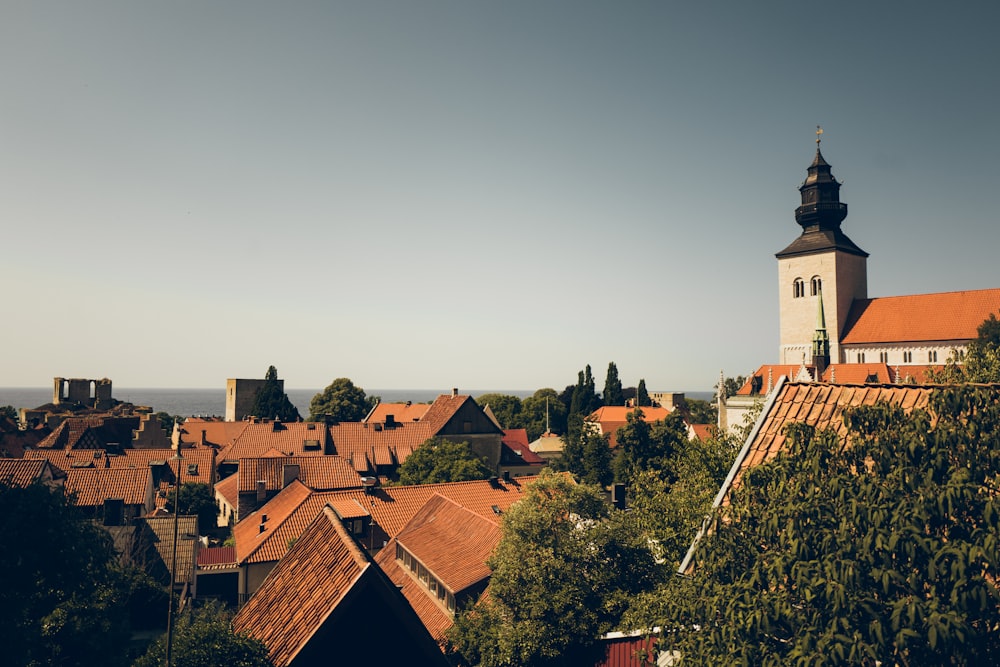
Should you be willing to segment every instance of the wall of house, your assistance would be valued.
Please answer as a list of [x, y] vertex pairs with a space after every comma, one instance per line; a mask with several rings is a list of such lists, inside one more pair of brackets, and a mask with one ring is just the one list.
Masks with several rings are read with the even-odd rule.
[[968, 341], [948, 341], [946, 342], [917, 342], [905, 344], [878, 344], [844, 345], [842, 349], [841, 363], [885, 363], [891, 366], [924, 365], [944, 364], [956, 353], [964, 356]]

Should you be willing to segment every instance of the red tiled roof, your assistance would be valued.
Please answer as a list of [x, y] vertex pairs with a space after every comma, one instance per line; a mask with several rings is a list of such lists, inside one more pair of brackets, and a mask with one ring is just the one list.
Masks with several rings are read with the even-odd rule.
[[874, 343], [971, 340], [976, 338], [978, 326], [992, 314], [1000, 313], [1000, 289], [975, 290], [855, 300], [849, 312], [841, 342], [848, 345]]
[[[290, 547], [290, 542], [299, 536], [304, 529], [315, 516], [315, 511], [305, 517], [301, 512], [303, 503], [312, 495], [312, 491], [296, 479], [262, 507], [239, 521], [233, 528], [237, 563], [278, 561]], [[295, 521], [289, 521], [298, 511], [300, 513]], [[262, 521], [266, 515], [268, 521]]]
[[280, 490], [283, 486], [284, 465], [295, 465], [299, 467], [298, 480], [313, 490], [328, 490], [358, 488], [362, 486], [360, 476], [348, 462], [339, 456], [293, 456], [289, 457], [268, 457], [239, 459], [237, 476], [239, 480], [238, 489], [240, 493], [256, 491], [258, 481], [264, 481], [268, 491]]
[[[223, 449], [217, 457], [218, 461], [235, 461], [239, 459], [260, 457], [273, 448], [286, 455], [305, 456], [323, 455], [328, 435], [326, 425], [318, 422], [261, 422], [253, 423], [247, 422], [244, 428], [231, 444]], [[318, 440], [318, 445], [306, 447], [306, 443], [316, 443]]]
[[413, 422], [420, 421], [429, 409], [431, 404], [406, 402], [407, 403], [380, 403], [376, 405], [365, 419], [366, 422], [386, 422], [386, 415], [392, 415], [395, 422]]
[[445, 631], [453, 625], [453, 617], [448, 613], [431, 597], [427, 588], [420, 582], [405, 571], [399, 564], [395, 557], [395, 540], [391, 540], [375, 557], [375, 561], [382, 570], [400, 590], [432, 637], [440, 644], [445, 639]]
[[356, 470], [361, 471], [369, 470], [372, 464], [392, 465], [395, 457], [395, 462], [401, 464], [411, 452], [436, 434], [428, 422], [402, 422], [391, 428], [382, 428], [381, 424], [358, 422], [344, 422], [329, 426], [329, 431], [336, 454], [352, 462]]
[[245, 421], [235, 422], [228, 422], [215, 419], [208, 419], [189, 417], [184, 422], [180, 428], [180, 439], [183, 444], [199, 444], [201, 437], [201, 433], [205, 430], [205, 439], [207, 444], [218, 448], [223, 448], [231, 444], [243, 431], [250, 422]]
[[[148, 467], [155, 463], [168, 464], [175, 480], [178, 472], [178, 463], [184, 463], [182, 482], [200, 482], [209, 483], [214, 477], [215, 452], [212, 448], [187, 448], [182, 450], [182, 461], [173, 459], [175, 451], [169, 448], [153, 449], [123, 449], [120, 454], [110, 454], [102, 449], [41, 449], [31, 450], [25, 453], [25, 458], [36, 459], [46, 459], [58, 467], [65, 469], [86, 467], [105, 468], [133, 468]], [[193, 472], [189, 472], [191, 464], [197, 466]]]
[[221, 547], [208, 547], [202, 548], [198, 551], [197, 564], [199, 568], [206, 568], [214, 566], [235, 566], [236, 562], [235, 547], [229, 546]]
[[694, 435], [694, 438], [700, 441], [707, 441], [713, 438], [715, 434], [716, 425], [712, 424], [692, 424], [691, 429]]
[[231, 507], [238, 508], [239, 480], [239, 475], [235, 473], [230, 475], [215, 485], [216, 492], [222, 496]]
[[541, 457], [530, 449], [526, 429], [509, 429], [504, 431], [504, 435], [502, 439], [502, 444], [511, 454], [507, 457], [501, 457], [502, 462], [509, 463], [508, 459], [517, 459], [524, 464], [531, 465], [543, 465], [547, 462]]
[[434, 494], [396, 536], [396, 541], [412, 554], [454, 594], [460, 592], [490, 576], [491, 571], [486, 565], [486, 560], [500, 541], [500, 531], [495, 514], [490, 518], [474, 513], [439, 494]]
[[235, 632], [247, 633], [266, 644], [272, 661], [276, 667], [288, 665], [322, 625], [331, 613], [372, 565], [367, 557], [356, 545], [331, 509], [323, 509], [303, 531], [294, 548], [267, 577], [261, 587], [240, 610], [232, 622]]
[[104, 415], [66, 418], [50, 435], [37, 444], [38, 448], [76, 448], [87, 449], [106, 448], [108, 444], [114, 443], [124, 447], [129, 445], [133, 439], [133, 432], [139, 428], [140, 416], [114, 416]]
[[152, 487], [152, 475], [149, 468], [91, 468], [75, 469], [66, 470], [67, 476], [65, 488], [67, 494], [75, 494], [76, 498], [75, 505], [89, 507], [101, 505], [108, 499], [122, 499], [126, 505], [140, 505], [145, 504]]
[[[0, 458], [0, 485], [22, 488], [26, 487], [37, 481], [41, 481], [46, 466], [51, 464], [44, 460], [35, 460]], [[53, 468], [54, 476], [64, 476], [60, 468]]]
[[747, 377], [745, 382], [736, 393], [736, 395], [745, 396], [754, 395], [752, 389], [753, 377], [761, 377], [761, 388], [759, 393], [762, 395], [768, 393], [768, 384], [769, 378], [775, 385], [781, 376], [789, 378], [794, 378], [798, 373], [801, 367], [801, 364], [764, 364], [757, 369], [754, 373]]
[[[655, 638], [641, 635], [622, 635], [602, 638], [601, 643], [604, 649], [603, 659], [594, 666], [596, 667], [640, 667], [644, 665], [656, 665], [656, 657]], [[642, 659], [636, 656], [642, 650], [646, 657]]]
[[473, 401], [472, 396], [464, 395], [442, 394], [433, 402], [421, 420], [422, 423], [428, 424], [436, 435], [455, 415], [467, 401]]

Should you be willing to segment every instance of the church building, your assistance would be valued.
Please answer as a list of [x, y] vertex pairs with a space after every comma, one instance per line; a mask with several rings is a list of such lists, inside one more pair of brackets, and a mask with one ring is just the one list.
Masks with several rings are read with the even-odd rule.
[[720, 412], [720, 428], [739, 427], [741, 415], [753, 401], [769, 393], [781, 374], [798, 381], [919, 383], [929, 367], [943, 365], [952, 355], [961, 361], [969, 342], [977, 336], [977, 327], [992, 314], [1000, 314], [1000, 288], [875, 298], [868, 297], [867, 262], [869, 255], [846, 235], [840, 226], [847, 217], [847, 204], [840, 201], [840, 183], [834, 178], [831, 167], [821, 154], [818, 128], [816, 154], [799, 189], [802, 201], [794, 213], [802, 233], [776, 256], [778, 263], [779, 340], [778, 363], [761, 366]]

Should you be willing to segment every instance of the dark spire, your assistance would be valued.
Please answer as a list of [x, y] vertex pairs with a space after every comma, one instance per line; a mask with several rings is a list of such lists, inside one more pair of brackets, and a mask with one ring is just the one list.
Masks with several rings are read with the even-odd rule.
[[869, 255], [856, 245], [841, 231], [840, 224], [847, 216], [847, 204], [840, 202], [839, 193], [841, 184], [833, 177], [831, 167], [824, 158], [820, 149], [820, 136], [823, 130], [817, 125], [816, 153], [813, 161], [807, 170], [807, 177], [800, 187], [801, 203], [795, 210], [796, 221], [803, 229], [802, 235], [792, 244], [776, 256], [780, 257], [836, 249], [866, 257]]

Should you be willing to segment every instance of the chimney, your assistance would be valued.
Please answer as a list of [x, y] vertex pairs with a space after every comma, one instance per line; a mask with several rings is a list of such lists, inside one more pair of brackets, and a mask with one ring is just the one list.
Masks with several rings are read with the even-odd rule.
[[612, 503], [614, 507], [620, 510], [626, 510], [626, 503], [625, 484], [617, 483], [612, 486]]
[[282, 488], [286, 487], [294, 480], [299, 478], [300, 472], [300, 464], [284, 464], [283, 467], [282, 484]]
[[453, 388], [452, 391], [452, 397], [457, 397], [458, 395], [458, 388]]
[[265, 480], [258, 480], [256, 484], [256, 494], [257, 502], [261, 503], [265, 502], [267, 493]]
[[504, 470], [503, 473], [503, 479], [505, 483], [509, 483], [511, 481], [510, 472], [509, 470]]
[[394, 414], [387, 414], [385, 417], [385, 428], [394, 428], [395, 424]]
[[201, 446], [205, 446], [207, 443], [207, 431], [203, 428], [200, 433], [199, 444]]

